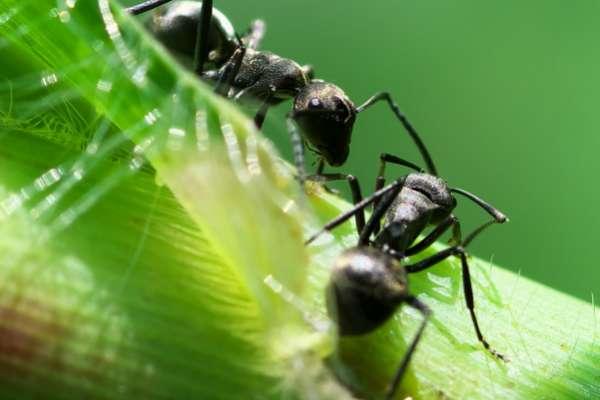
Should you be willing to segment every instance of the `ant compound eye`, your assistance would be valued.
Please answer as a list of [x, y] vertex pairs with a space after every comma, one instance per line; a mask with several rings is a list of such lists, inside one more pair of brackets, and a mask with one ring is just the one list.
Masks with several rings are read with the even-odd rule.
[[309, 107], [313, 109], [318, 109], [323, 107], [322, 102], [317, 98], [312, 98], [309, 102]]

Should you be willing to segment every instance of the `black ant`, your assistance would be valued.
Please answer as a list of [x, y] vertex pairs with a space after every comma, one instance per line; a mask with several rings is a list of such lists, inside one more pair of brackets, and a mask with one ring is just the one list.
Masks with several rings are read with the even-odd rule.
[[[377, 93], [357, 108], [341, 88], [331, 83], [314, 79], [311, 66], [301, 66], [293, 60], [281, 57], [270, 52], [257, 50], [265, 31], [263, 21], [255, 21], [246, 35], [240, 38], [236, 35], [230, 22], [223, 14], [214, 9], [212, 0], [199, 1], [174, 1], [165, 12], [154, 18], [151, 29], [169, 50], [193, 60], [194, 72], [206, 80], [216, 82], [216, 92], [236, 100], [245, 99], [256, 99], [262, 104], [254, 118], [257, 128], [261, 128], [269, 108], [287, 99], [294, 98], [293, 110], [288, 115], [288, 129], [292, 139], [295, 162], [301, 182], [304, 178], [304, 144], [320, 157], [316, 173], [322, 176], [325, 163], [339, 167], [347, 160], [353, 127], [357, 115], [380, 101], [385, 101], [418, 147], [430, 173], [437, 175], [436, 169], [427, 149], [413, 126], [401, 111], [388, 92]], [[137, 15], [167, 3], [172, 0], [149, 0], [127, 9], [132, 14]], [[207, 61], [213, 69], [204, 71]]]
[[[458, 188], [451, 188], [441, 178], [425, 173], [414, 164], [389, 154], [382, 154], [380, 170], [377, 179], [377, 190], [368, 198], [362, 199], [358, 181], [339, 174], [330, 174], [325, 177], [334, 179], [345, 178], [351, 183], [355, 206], [326, 224], [323, 229], [308, 239], [305, 244], [310, 244], [322, 233], [333, 229], [354, 216], [359, 237], [357, 246], [345, 251], [336, 260], [327, 290], [328, 312], [337, 324], [340, 335], [359, 335], [374, 331], [392, 316], [401, 305], [405, 303], [419, 311], [424, 318], [415, 336], [409, 346], [389, 387], [386, 398], [391, 400], [395, 393], [431, 314], [430, 309], [409, 292], [407, 274], [422, 271], [454, 255], [461, 259], [463, 287], [466, 303], [478, 339], [493, 356], [504, 361], [504, 356], [492, 349], [482, 334], [476, 317], [471, 278], [465, 249], [484, 229], [495, 223], [505, 223], [508, 219], [504, 214], [475, 195]], [[493, 219], [480, 226], [463, 240], [461, 236], [459, 220], [451, 213], [458, 203], [452, 193], [463, 195], [484, 209]], [[454, 245], [418, 262], [405, 265], [405, 258], [423, 251], [453, 227], [452, 241]], [[385, 188], [383, 174], [387, 162], [405, 166], [419, 171], [402, 177]], [[374, 203], [374, 210], [369, 220], [365, 223], [364, 209]], [[429, 224], [435, 228], [418, 242], [418, 237]], [[384, 225], [380, 230], [380, 221], [384, 217]]]

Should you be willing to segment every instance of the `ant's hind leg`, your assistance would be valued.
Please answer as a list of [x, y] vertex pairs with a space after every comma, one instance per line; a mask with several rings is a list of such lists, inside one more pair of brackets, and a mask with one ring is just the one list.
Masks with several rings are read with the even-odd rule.
[[128, 12], [133, 15], [139, 15], [152, 10], [173, 0], [149, 0], [124, 9]]
[[414, 308], [422, 314], [423, 319], [416, 334], [408, 347], [404, 356], [397, 370], [386, 394], [385, 400], [392, 400], [394, 397], [400, 383], [412, 358], [414, 352], [420, 340], [431, 315], [431, 311], [428, 306], [414, 297], [410, 297], [407, 301], [408, 305]]
[[405, 266], [407, 272], [412, 273], [419, 272], [439, 263], [451, 256], [455, 256], [459, 257], [461, 261], [463, 288], [466, 305], [469, 311], [471, 318], [478, 340], [483, 344], [484, 348], [488, 351], [495, 357], [501, 360], [506, 361], [504, 356], [491, 347], [481, 332], [475, 311], [475, 306], [470, 271], [465, 250], [464, 249], [470, 242], [484, 230], [491, 225], [497, 223], [494, 219], [485, 223], [475, 230], [463, 241], [461, 245], [448, 248], [441, 251], [429, 257], [410, 265]]
[[469, 311], [474, 328], [478, 339], [490, 353], [499, 359], [506, 361], [505, 357], [492, 348], [484, 337], [480, 329], [475, 312], [475, 308], [473, 292], [469, 268], [466, 254], [464, 250], [459, 252], [459, 256], [461, 260], [463, 283], [463, 292], [464, 290], [466, 304]]
[[451, 241], [457, 245], [459, 245], [461, 240], [460, 237], [460, 224], [458, 220], [454, 215], [450, 215], [445, 219], [432, 231], [423, 239], [411, 247], [407, 249], [405, 255], [410, 256], [418, 253], [424, 250], [434, 243], [438, 239], [451, 227], [453, 228], [453, 233]]

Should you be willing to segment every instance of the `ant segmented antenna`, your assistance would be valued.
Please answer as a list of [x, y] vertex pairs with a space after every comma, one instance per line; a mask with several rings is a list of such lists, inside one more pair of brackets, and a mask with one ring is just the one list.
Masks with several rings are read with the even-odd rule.
[[478, 205], [491, 215], [497, 222], [502, 223], [510, 221], [504, 214], [494, 207], [480, 198], [473, 194], [469, 192], [462, 189], [456, 188], [451, 188], [450, 190], [451, 192], [460, 194], [465, 197], [469, 199]]

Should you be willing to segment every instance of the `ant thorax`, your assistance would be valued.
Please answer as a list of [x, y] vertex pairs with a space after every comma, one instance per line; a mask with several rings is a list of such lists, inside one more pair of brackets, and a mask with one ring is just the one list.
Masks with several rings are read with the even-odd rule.
[[239, 71], [233, 82], [233, 89], [239, 93], [243, 91], [242, 99], [247, 97], [264, 101], [268, 99], [271, 104], [276, 104], [284, 100], [292, 98], [298, 94], [309, 82], [309, 78], [307, 74], [306, 69], [293, 60], [282, 57], [267, 51], [261, 51], [250, 49], [246, 49]]
[[403, 254], [425, 229], [429, 224], [437, 224], [442, 220], [450, 215], [456, 204], [445, 181], [432, 175], [421, 173], [415, 173], [407, 176], [404, 187], [396, 197], [386, 213], [384, 225], [375, 242], [381, 246], [385, 245], [401, 254]]

